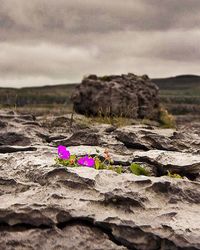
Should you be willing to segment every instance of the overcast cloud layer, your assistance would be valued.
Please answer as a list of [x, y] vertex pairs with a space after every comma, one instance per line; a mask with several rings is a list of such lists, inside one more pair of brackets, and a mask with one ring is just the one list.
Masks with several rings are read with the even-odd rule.
[[200, 60], [200, 0], [32, 0], [0, 0], [0, 86], [15, 87], [76, 82], [80, 82], [83, 76], [92, 73], [101, 75], [110, 74], [118, 74], [130, 72], [137, 74], [147, 74], [151, 77], [161, 77], [182, 74], [200, 74], [199, 68]]

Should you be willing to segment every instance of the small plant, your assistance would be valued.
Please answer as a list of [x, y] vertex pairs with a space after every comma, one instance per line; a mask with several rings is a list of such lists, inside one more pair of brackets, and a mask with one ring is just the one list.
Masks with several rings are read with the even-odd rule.
[[[66, 167], [86, 167], [93, 168], [97, 170], [110, 170], [114, 171], [119, 174], [122, 174], [124, 171], [123, 167], [120, 165], [117, 166], [113, 165], [114, 162], [111, 157], [108, 150], [106, 148], [104, 152], [103, 160], [101, 160], [99, 156], [95, 155], [94, 157], [86, 155], [87, 156], [80, 157], [73, 155], [70, 154], [69, 150], [67, 150], [65, 146], [60, 145], [58, 148], [58, 157], [55, 158], [56, 163], [62, 165]], [[150, 176], [150, 173], [143, 167], [138, 163], [132, 163], [130, 167], [129, 168], [130, 172], [136, 175], [141, 175]], [[98, 152], [100, 151], [96, 150], [97, 154], [100, 153]]]
[[110, 77], [106, 75], [105, 75], [101, 77], [101, 80], [104, 81], [109, 81], [110, 79]]
[[137, 123], [134, 119], [128, 118], [121, 116], [114, 116], [104, 115], [100, 115], [96, 116], [84, 117], [84, 118], [82, 122], [86, 125], [88, 125], [92, 123], [105, 124], [113, 125], [113, 126], [117, 127], [121, 127], [131, 125]]
[[167, 128], [175, 128], [176, 126], [175, 120], [173, 116], [174, 115], [169, 114], [167, 110], [163, 108], [160, 108], [159, 113], [159, 121], [162, 127]]
[[167, 176], [172, 178], [183, 179], [183, 177], [181, 175], [174, 173], [169, 172], [171, 171], [167, 171]]
[[76, 163], [76, 159], [75, 161], [76, 157], [77, 156], [73, 155], [67, 160], [62, 159], [58, 157], [57, 156], [55, 160], [57, 164], [60, 164], [67, 167], [70, 166], [77, 167], [78, 165]]
[[[110, 156], [110, 155], [107, 149], [104, 152], [104, 159], [105, 160], [101, 161], [97, 154], [95, 157], [92, 157], [87, 155], [82, 157], [78, 157], [75, 155], [71, 155], [69, 151], [70, 150], [67, 150], [65, 146], [60, 145], [58, 148], [58, 156], [55, 160], [57, 164], [60, 164], [66, 167], [80, 167], [80, 166], [84, 167], [88, 167], [93, 168], [97, 170], [103, 170], [103, 169], [107, 170], [111, 170], [116, 172], [119, 174], [121, 174], [123, 169], [122, 170], [122, 166], [113, 166], [112, 164], [114, 163]], [[99, 153], [98, 149], [97, 152], [98, 153]]]
[[130, 167], [130, 171], [134, 174], [136, 175], [140, 175], [149, 176], [150, 174], [147, 170], [138, 163], [132, 163]]

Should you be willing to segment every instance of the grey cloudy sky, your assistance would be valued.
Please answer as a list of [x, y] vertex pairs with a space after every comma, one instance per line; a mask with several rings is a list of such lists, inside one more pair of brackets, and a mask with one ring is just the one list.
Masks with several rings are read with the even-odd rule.
[[0, 86], [15, 86], [15, 87], [73, 82], [80, 82], [83, 76], [92, 73], [101, 75], [110, 74], [117, 74], [131, 72], [137, 74], [147, 74], [151, 77], [161, 77], [182, 74], [200, 74], [199, 68], [200, 60], [200, 0], [0, 0]]

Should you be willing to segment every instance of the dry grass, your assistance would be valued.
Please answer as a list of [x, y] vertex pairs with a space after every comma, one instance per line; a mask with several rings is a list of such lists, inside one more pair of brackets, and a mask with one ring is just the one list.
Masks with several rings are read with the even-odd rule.
[[160, 109], [159, 120], [161, 127], [166, 128], [175, 128], [176, 126], [176, 124], [174, 116], [170, 114], [167, 110], [162, 107]]
[[[98, 123], [99, 124], [109, 124], [116, 127], [120, 127], [133, 125], [140, 124], [148, 125], [159, 126], [159, 125], [164, 128], [175, 128], [176, 126], [175, 120], [173, 116], [169, 114], [167, 110], [162, 107], [160, 109], [159, 124], [158, 122], [147, 119], [134, 119], [126, 117], [122, 115], [118, 116], [102, 115], [100, 111], [98, 116], [89, 116], [91, 117], [81, 115], [81, 116], [75, 113], [74, 114], [75, 115], [74, 120], [78, 119], [80, 123], [81, 123], [88, 126], [92, 124]], [[73, 114], [73, 108], [72, 106], [60, 104], [54, 104], [50, 105], [27, 105], [23, 107], [19, 107], [15, 106], [11, 107], [5, 109], [11, 110], [22, 114], [31, 114], [37, 117], [40, 116], [46, 117], [53, 116], [61, 116], [69, 114]], [[0, 107], [0, 109], [4, 109], [6, 108], [4, 107]]]
[[10, 110], [18, 112], [22, 114], [31, 114], [37, 116], [43, 116], [54, 115], [59, 116], [68, 114], [72, 112], [72, 107], [56, 104], [52, 104], [54, 105], [28, 105], [23, 107], [19, 107], [15, 106], [7, 108]]
[[85, 118], [86, 122], [87, 123], [89, 124], [94, 123], [105, 124], [109, 124], [113, 126], [119, 127], [126, 126], [130, 125], [137, 124], [137, 122], [136, 120], [124, 117], [119, 117], [103, 116], [105, 117], [101, 116], [96, 116], [98, 117], [87, 117]]

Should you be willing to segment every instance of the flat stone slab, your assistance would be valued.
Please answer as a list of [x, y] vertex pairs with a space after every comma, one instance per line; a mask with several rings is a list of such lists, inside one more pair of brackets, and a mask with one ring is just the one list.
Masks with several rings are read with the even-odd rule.
[[[200, 249], [200, 218], [199, 214], [200, 198], [200, 183], [191, 181], [166, 177], [154, 177], [136, 176], [128, 173], [120, 175], [112, 171], [105, 170], [99, 171], [87, 167], [73, 168], [67, 168], [54, 164], [54, 156], [57, 149], [41, 148], [34, 152], [21, 152], [10, 154], [0, 155], [0, 246], [9, 246], [15, 240], [23, 250], [23, 245], [38, 249], [37, 240], [41, 248], [55, 249], [60, 243], [64, 250], [68, 246], [73, 246], [75, 250], [82, 238], [83, 249], [88, 249], [86, 241], [93, 242], [94, 249], [98, 249], [97, 244], [102, 244], [103, 249], [147, 249], [152, 250], [161, 248], [166, 249]], [[73, 231], [75, 236], [79, 234], [79, 239], [72, 244], [71, 240]], [[49, 239], [48, 235], [52, 236], [53, 244]], [[79, 233], [83, 231], [84, 237]], [[100, 238], [105, 240], [104, 244]], [[81, 154], [84, 149], [80, 149]]]
[[198, 154], [185, 153], [173, 151], [153, 150], [151, 150], [146, 152], [140, 151], [138, 151], [133, 153], [134, 161], [137, 160], [143, 161], [145, 162], [149, 162], [153, 164], [159, 165], [167, 169], [168, 170], [173, 170], [178, 172], [187, 173], [200, 173], [200, 155]]
[[[40, 119], [41, 128], [33, 117], [20, 117], [14, 112], [4, 112], [0, 114], [1, 124], [2, 144], [0, 148], [0, 249], [4, 250], [73, 249], [117, 250], [126, 249], [153, 250], [157, 249], [168, 250], [195, 250], [200, 249], [200, 216], [199, 212], [200, 204], [200, 188], [199, 175], [200, 169], [199, 134], [196, 128], [192, 133], [188, 132], [161, 129], [150, 126], [131, 126], [117, 129], [111, 126], [84, 126], [76, 124], [71, 129], [62, 117], [53, 117], [49, 120], [44, 118]], [[132, 162], [139, 162], [152, 169], [186, 174], [186, 179], [177, 179], [154, 174], [161, 177], [145, 176], [139, 176], [129, 173], [118, 174], [114, 171], [104, 170], [99, 171], [88, 167], [68, 168], [56, 164], [57, 150], [55, 143], [59, 143], [68, 138], [68, 148], [72, 154], [80, 156], [88, 154], [103, 157], [106, 148], [115, 164], [123, 165], [125, 170]], [[116, 137], [120, 131], [123, 143]], [[30, 139], [29, 143], [24, 143], [24, 137]], [[128, 148], [124, 143], [131, 144], [134, 148]], [[92, 135], [97, 135], [97, 141], [93, 140]], [[196, 177], [189, 179], [189, 174]]]

